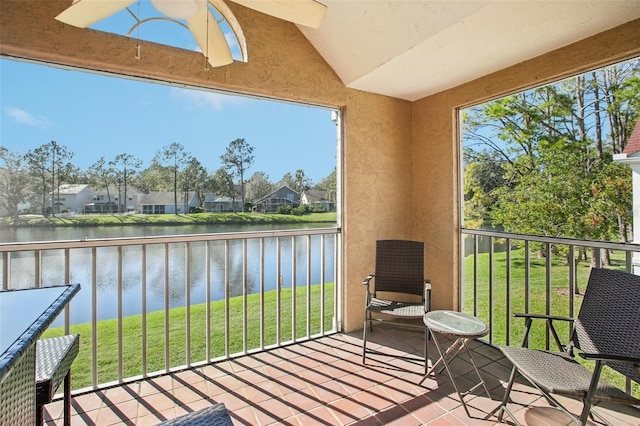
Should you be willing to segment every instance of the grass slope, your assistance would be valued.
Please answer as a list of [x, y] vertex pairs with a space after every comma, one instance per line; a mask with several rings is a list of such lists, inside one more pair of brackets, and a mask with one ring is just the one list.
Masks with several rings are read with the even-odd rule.
[[[293, 340], [293, 294], [291, 288], [281, 289], [278, 310], [278, 293], [274, 291], [265, 292], [263, 303], [259, 294], [230, 298], [228, 311], [224, 300], [212, 302], [210, 306], [211, 329], [210, 336], [211, 359], [255, 349]], [[182, 307], [170, 309], [168, 317], [168, 342], [165, 342], [165, 311], [149, 312], [146, 316], [147, 339], [146, 346], [147, 356], [146, 369], [149, 373], [164, 370], [166, 360], [170, 368], [187, 365], [187, 341], [187, 308]], [[334, 317], [334, 284], [324, 285], [324, 293], [320, 284], [310, 286], [310, 303], [307, 304], [307, 287], [296, 287], [295, 292], [295, 338], [321, 333], [322, 300], [324, 299], [324, 331], [331, 330]], [[118, 319], [98, 321], [97, 328], [97, 360], [98, 384], [118, 380]], [[143, 337], [142, 314], [122, 318], [122, 377], [126, 378], [141, 375], [143, 362]], [[80, 351], [72, 367], [73, 388], [78, 389], [92, 385], [91, 369], [92, 363], [92, 331], [90, 322], [72, 326], [70, 332], [80, 334]], [[190, 326], [190, 363], [207, 360], [206, 347], [206, 304], [191, 305], [189, 314]], [[46, 330], [43, 338], [58, 336], [64, 334], [64, 327]], [[264, 320], [261, 325], [261, 304], [264, 303]], [[310, 320], [307, 326], [306, 311], [310, 311]], [[243, 327], [246, 307], [246, 328]], [[261, 343], [261, 329], [265, 332]], [[225, 332], [227, 325], [227, 314], [229, 334]], [[166, 349], [170, 357], [165, 358]]]

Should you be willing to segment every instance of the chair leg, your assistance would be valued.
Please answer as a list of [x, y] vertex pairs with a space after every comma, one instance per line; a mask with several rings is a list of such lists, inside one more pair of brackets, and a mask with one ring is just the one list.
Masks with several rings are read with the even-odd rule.
[[43, 417], [44, 405], [38, 405], [36, 408], [36, 426], [42, 426], [44, 422], [43, 421], [44, 415]]
[[514, 366], [512, 370], [508, 384], [503, 399], [498, 415], [498, 422], [502, 422], [504, 412], [507, 412], [512, 418], [511, 413], [507, 410], [507, 405], [509, 398], [515, 379], [517, 372], [517, 368]]
[[426, 375], [428, 371], [428, 361], [429, 363], [428, 354], [428, 346], [429, 334], [429, 330], [425, 325], [425, 350], [424, 354], [425, 358], [425, 372], [424, 374]]
[[368, 320], [367, 316], [367, 312], [365, 310], [365, 315], [363, 331], [363, 347], [362, 360], [363, 366], [366, 362], [366, 352], [367, 334]]
[[580, 419], [580, 425], [586, 425], [591, 410], [592, 402], [593, 397], [597, 388], [602, 368], [602, 361], [596, 361], [596, 363], [592, 377], [591, 383], [588, 391], [585, 397], [584, 402], [583, 408]]
[[64, 381], [64, 409], [63, 407], [64, 413], [64, 426], [71, 426], [71, 394], [70, 396], [71, 390], [71, 370], [69, 370], [66, 375]]

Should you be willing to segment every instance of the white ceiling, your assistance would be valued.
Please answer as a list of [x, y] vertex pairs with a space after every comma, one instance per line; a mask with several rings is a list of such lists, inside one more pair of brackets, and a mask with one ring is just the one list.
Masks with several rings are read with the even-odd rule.
[[371, 0], [318, 0], [327, 6], [326, 17], [319, 29], [298, 27], [339, 76], [347, 87], [413, 101], [444, 90], [564, 46], [632, 20], [640, 18], [640, 0], [597, 0], [593, 1], [569, 0], [544, 1], [540, 0], [425, 0], [400, 1]]

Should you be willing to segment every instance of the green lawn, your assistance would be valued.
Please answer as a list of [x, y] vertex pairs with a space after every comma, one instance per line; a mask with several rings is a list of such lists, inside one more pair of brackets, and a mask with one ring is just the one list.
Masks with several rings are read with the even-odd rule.
[[127, 215], [111, 214], [77, 215], [66, 216], [62, 215], [45, 217], [37, 215], [23, 216], [16, 220], [8, 217], [0, 218], [0, 225], [11, 226], [110, 226], [133, 225], [179, 225], [183, 224], [202, 225], [274, 224], [279, 223], [335, 223], [337, 216], [336, 212], [328, 212], [326, 213], [312, 213], [300, 216], [293, 215], [246, 213], [205, 213], [183, 214], [131, 214]]
[[[211, 359], [243, 351], [244, 297], [234, 297], [229, 300], [229, 347], [226, 351], [225, 318], [225, 302], [221, 301], [211, 302]], [[280, 312], [278, 316], [276, 291], [266, 292], [264, 296], [264, 346], [277, 344], [277, 333], [279, 328], [281, 342], [292, 341], [292, 289], [281, 289]], [[118, 321], [114, 319], [97, 322], [97, 340], [98, 384], [118, 380]], [[122, 325], [123, 378], [142, 375], [142, 315], [124, 317]], [[165, 319], [164, 310], [147, 313], [147, 372], [165, 370]], [[92, 363], [92, 332], [90, 323], [71, 326], [71, 333], [80, 334], [80, 351], [72, 368], [73, 388], [78, 389], [92, 385], [91, 367]], [[169, 367], [186, 365], [186, 331], [187, 315], [186, 308], [182, 307], [169, 310]], [[206, 360], [206, 304], [191, 305], [190, 314], [191, 363]], [[260, 294], [253, 294], [246, 297], [247, 315], [246, 350], [260, 348]], [[307, 291], [305, 287], [296, 287], [296, 338], [306, 337], [307, 333]], [[321, 285], [312, 285], [310, 295], [310, 336], [321, 332]], [[331, 330], [334, 317], [333, 303], [334, 297], [334, 284], [325, 284], [324, 331]], [[58, 336], [65, 333], [62, 327], [47, 330], [42, 338]]]

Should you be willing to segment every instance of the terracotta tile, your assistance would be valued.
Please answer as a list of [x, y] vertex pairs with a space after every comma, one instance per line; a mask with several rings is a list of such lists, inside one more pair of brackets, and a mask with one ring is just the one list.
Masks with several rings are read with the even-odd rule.
[[247, 425], [254, 425], [265, 424], [257, 421], [254, 411], [254, 408], [250, 406], [246, 406], [235, 410], [229, 412], [229, 413], [234, 424]]
[[246, 386], [241, 389], [244, 395], [250, 402], [254, 403], [258, 403], [269, 398], [282, 397], [278, 384], [272, 380], [263, 380], [250, 386]]
[[336, 381], [329, 381], [321, 384], [314, 385], [310, 386], [310, 390], [316, 395], [319, 400], [326, 404], [335, 401], [335, 400], [350, 395], [349, 391], [340, 383]]
[[288, 403], [284, 400], [276, 399], [270, 399], [259, 404], [259, 407], [254, 406], [254, 410], [258, 418], [264, 417], [266, 418], [268, 417], [274, 419], [274, 421], [280, 423], [280, 421], [291, 417], [294, 415], [294, 411], [290, 408]]
[[316, 425], [327, 426], [339, 424], [348, 424], [341, 422], [337, 422], [334, 416], [333, 411], [330, 407], [321, 406], [316, 408], [305, 413], [296, 414], [295, 419], [299, 425], [303, 426], [312, 425]]
[[96, 409], [89, 412], [84, 412], [76, 414], [71, 416], [71, 424], [75, 426], [76, 425], [96, 425], [98, 416], [99, 410]]
[[124, 402], [133, 400], [135, 397], [129, 391], [130, 388], [123, 386], [112, 388], [106, 390], [104, 395], [103, 401], [105, 405], [116, 405]]
[[170, 393], [157, 393], [144, 398], [145, 403], [144, 404], [145, 406], [154, 412], [161, 412], [168, 409], [175, 407], [175, 401], [173, 397]]
[[251, 405], [250, 401], [247, 400], [242, 394], [234, 392], [229, 392], [225, 393], [222, 393], [216, 396], [212, 399], [216, 402], [221, 402], [225, 404], [227, 410], [232, 411]]
[[418, 396], [402, 403], [402, 406], [415, 417], [423, 423], [427, 423], [446, 413], [446, 412], [440, 405], [436, 404], [428, 398], [424, 396]]
[[181, 386], [183, 387], [174, 388], [173, 395], [176, 405], [184, 405], [197, 400], [203, 399], [208, 397], [207, 393], [198, 390], [192, 387], [188, 386]]
[[198, 371], [207, 378], [210, 379], [214, 379], [228, 374], [227, 372], [223, 371], [219, 368], [218, 369], [217, 364], [215, 365], [209, 365], [203, 366], [198, 368]]
[[[497, 423], [495, 412], [503, 396], [510, 369], [499, 351], [482, 343], [472, 342], [472, 351], [492, 397], [487, 397], [481, 387], [464, 397], [472, 416], [468, 417], [446, 373], [431, 376], [420, 386], [425, 367], [420, 361], [372, 356], [364, 366], [361, 361], [361, 333], [346, 334], [340, 334], [172, 374], [160, 376], [119, 387], [73, 396], [72, 407], [73, 425], [152, 424], [209, 406], [217, 401], [225, 403], [235, 425], [361, 425], [493, 425]], [[524, 380], [518, 377], [511, 395], [510, 409], [522, 423], [549, 424], [555, 413], [544, 398]], [[391, 353], [422, 355], [423, 343], [420, 333], [391, 331], [377, 328], [371, 344]], [[638, 426], [638, 409], [611, 404], [600, 410], [614, 425]], [[461, 375], [454, 377], [462, 392], [478, 381], [466, 354], [453, 362], [452, 369]], [[60, 424], [62, 411], [60, 400], [47, 407], [48, 424]], [[437, 357], [432, 341], [428, 352], [433, 362]], [[580, 411], [581, 403], [570, 402], [571, 409]], [[506, 424], [512, 423], [509, 417], [504, 418]]]
[[346, 424], [371, 416], [371, 411], [357, 400], [350, 398], [342, 398], [344, 399], [339, 399], [327, 405], [327, 406], [332, 412], [334, 417], [338, 420], [339, 424]]
[[173, 376], [174, 383], [177, 382], [182, 385], [192, 385], [204, 381], [204, 376], [192, 370], [188, 370], [180, 372], [175, 373], [171, 376]]
[[161, 422], [168, 419], [164, 418], [160, 418], [153, 414], [147, 414], [137, 418], [135, 422], [136, 426], [149, 426], [156, 425]]
[[298, 413], [302, 413], [313, 409], [324, 404], [312, 393], [307, 391], [308, 392], [293, 392], [286, 395], [281, 398], [289, 407], [293, 412], [294, 416]]
[[78, 413], [96, 410], [102, 407], [103, 393], [99, 391], [84, 394], [73, 397], [71, 401], [72, 411]]
[[131, 417], [127, 416], [126, 414], [118, 409], [114, 406], [105, 406], [100, 409], [98, 413], [97, 420], [97, 424], [105, 426], [119, 424], [134, 424], [132, 419], [136, 418], [135, 414]]
[[[55, 401], [51, 403], [45, 405], [43, 409], [43, 420], [45, 421], [56, 420], [62, 418], [63, 414], [63, 401], [61, 400], [59, 401]], [[73, 409], [72, 412], [73, 414]]]

